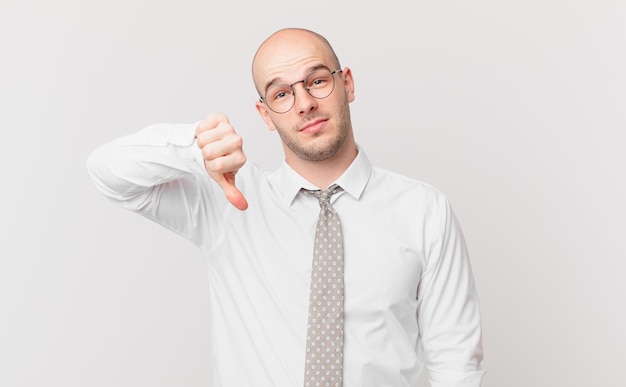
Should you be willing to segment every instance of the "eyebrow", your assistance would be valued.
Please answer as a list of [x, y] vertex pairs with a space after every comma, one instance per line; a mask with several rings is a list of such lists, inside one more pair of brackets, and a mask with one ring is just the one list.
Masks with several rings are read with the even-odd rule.
[[[278, 77], [276, 77], [267, 82], [264, 89], [264, 93], [267, 93], [268, 88], [276, 84], [288, 84], [285, 82], [283, 82], [282, 78]], [[309, 67], [307, 70], [305, 78], [313, 72], [320, 69], [326, 69], [330, 71], [329, 67], [324, 64], [319, 64]], [[300, 81], [296, 81], [295, 83], [302, 81], [301, 79]]]

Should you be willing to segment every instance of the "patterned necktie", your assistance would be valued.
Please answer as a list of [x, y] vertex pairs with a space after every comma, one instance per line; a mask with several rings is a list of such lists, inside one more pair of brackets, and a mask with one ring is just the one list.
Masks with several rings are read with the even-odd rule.
[[306, 353], [304, 386], [324, 386], [341, 387], [343, 370], [343, 344], [344, 294], [343, 271], [343, 237], [339, 217], [330, 204], [330, 199], [333, 194], [343, 190], [335, 184], [324, 191], [314, 191], [304, 190], [309, 194], [318, 197], [321, 208], [316, 230], [312, 268]]

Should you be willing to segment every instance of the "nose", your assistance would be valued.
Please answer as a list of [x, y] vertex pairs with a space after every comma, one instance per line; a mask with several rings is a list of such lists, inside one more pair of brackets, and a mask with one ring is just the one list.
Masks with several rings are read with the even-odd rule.
[[305, 115], [317, 109], [317, 100], [309, 94], [305, 86], [304, 81], [296, 83], [301, 84], [301, 85], [296, 92], [296, 84], [292, 85], [295, 100], [294, 103], [294, 109], [296, 109], [299, 115]]

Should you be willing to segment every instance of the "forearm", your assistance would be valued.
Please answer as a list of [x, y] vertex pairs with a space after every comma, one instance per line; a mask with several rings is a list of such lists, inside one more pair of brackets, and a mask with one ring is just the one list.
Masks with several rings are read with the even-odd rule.
[[432, 387], [479, 387], [484, 374], [480, 364], [483, 357], [482, 338], [479, 303], [466, 245], [459, 225], [446, 200], [444, 206], [440, 236], [433, 245], [432, 254], [420, 285], [420, 293], [418, 317], [426, 364]]
[[199, 151], [194, 144], [195, 125], [168, 125], [161, 124], [149, 126], [139, 132], [119, 138], [96, 148], [87, 159], [87, 167], [89, 175], [97, 189], [108, 198], [121, 205], [130, 209], [136, 210], [145, 205], [151, 192], [158, 186], [197, 174], [206, 174], [199, 160]]
[[136, 133], [114, 140], [95, 149], [87, 160], [88, 173], [97, 189], [105, 196], [122, 207], [140, 214], [164, 226], [200, 246], [210, 243], [220, 225], [220, 215], [228, 204], [223, 195], [215, 195], [215, 188], [220, 189], [209, 177], [203, 165], [202, 157], [194, 138], [195, 125], [168, 125], [161, 124], [150, 126]]

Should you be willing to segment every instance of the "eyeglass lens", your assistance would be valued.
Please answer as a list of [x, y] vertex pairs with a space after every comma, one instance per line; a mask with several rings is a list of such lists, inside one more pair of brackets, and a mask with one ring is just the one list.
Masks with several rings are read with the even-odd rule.
[[[332, 92], [334, 88], [334, 80], [333, 73], [326, 69], [321, 69], [315, 71], [308, 75], [304, 81], [296, 82], [297, 83], [303, 82], [305, 88], [310, 95], [317, 99], [327, 98]], [[268, 106], [276, 113], [283, 113], [289, 111], [293, 106], [295, 102], [295, 92], [293, 88], [295, 84], [291, 85], [285, 84], [274, 85], [269, 88], [264, 99]]]

